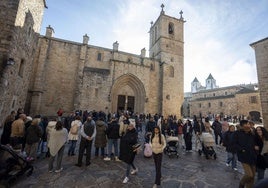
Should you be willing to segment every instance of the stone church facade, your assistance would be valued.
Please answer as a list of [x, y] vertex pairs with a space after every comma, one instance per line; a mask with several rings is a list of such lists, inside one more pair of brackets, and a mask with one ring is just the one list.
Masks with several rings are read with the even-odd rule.
[[[180, 18], [176, 18], [166, 15], [162, 5], [162, 9], [159, 16], [154, 23], [152, 21], [150, 29], [149, 57], [146, 57], [146, 50], [142, 49], [140, 55], [119, 51], [119, 43], [115, 42], [112, 49], [95, 46], [89, 44], [89, 38], [87, 35], [83, 36], [83, 43], [74, 42], [56, 38], [53, 37], [53, 28], [48, 26], [45, 36], [41, 36], [31, 39], [33, 43], [29, 57], [24, 63], [25, 67], [21, 81], [26, 84], [19, 87], [21, 90], [17, 91], [17, 86], [5, 89], [10, 96], [7, 100], [6, 96], [1, 94], [1, 100], [7, 104], [1, 106], [1, 114], [6, 115], [12, 110], [22, 107], [31, 115], [39, 114], [46, 115], [55, 115], [57, 110], [61, 108], [66, 112], [70, 112], [77, 109], [82, 110], [101, 110], [105, 112], [116, 112], [119, 110], [127, 110], [133, 112], [144, 113], [160, 113], [164, 115], [173, 114], [180, 118], [183, 99], [184, 51], [184, 21], [181, 11]], [[35, 0], [34, 4], [38, 7], [42, 4], [42, 8], [33, 10], [42, 13], [46, 6], [45, 1]], [[19, 58], [15, 58], [16, 66], [6, 66], [4, 71], [10, 71], [14, 69], [18, 72], [17, 62]], [[17, 12], [24, 11], [17, 7]], [[33, 17], [40, 14], [31, 13]], [[39, 25], [39, 30], [41, 23], [33, 22]], [[13, 57], [8, 51], [7, 55]], [[38, 36], [38, 30], [34, 33]], [[17, 3], [26, 2], [22, 0]], [[12, 73], [8, 75], [12, 78]], [[3, 1], [8, 4], [7, 0]]]

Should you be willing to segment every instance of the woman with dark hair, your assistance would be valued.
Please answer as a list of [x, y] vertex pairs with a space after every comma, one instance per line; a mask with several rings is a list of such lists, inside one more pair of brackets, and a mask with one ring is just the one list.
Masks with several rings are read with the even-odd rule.
[[268, 146], [267, 147], [268, 141], [268, 133], [266, 129], [264, 127], [258, 126], [255, 130], [255, 149], [257, 152], [257, 160], [256, 165], [257, 179], [260, 180], [264, 178], [265, 170], [267, 166], [266, 161], [265, 163], [264, 155], [268, 155], [268, 150], [267, 152]]
[[163, 134], [161, 134], [160, 128], [157, 126], [155, 127], [150, 140], [150, 144], [152, 148], [153, 156], [154, 161], [155, 165], [156, 174], [155, 179], [155, 183], [153, 187], [154, 188], [161, 184], [161, 168], [163, 152], [166, 146], [166, 142], [165, 138]]
[[54, 129], [52, 129], [49, 133], [49, 138], [48, 145], [50, 153], [49, 166], [49, 172], [53, 172], [53, 166], [54, 160], [57, 154], [57, 161], [56, 168], [55, 172], [57, 173], [62, 171], [63, 169], [61, 166], [63, 154], [64, 152], [65, 144], [67, 141], [68, 137], [68, 133], [67, 129], [63, 127], [63, 125], [61, 121], [57, 121], [57, 122]]
[[135, 156], [137, 152], [137, 148], [133, 147], [137, 144], [138, 134], [135, 127], [135, 120], [133, 119], [129, 119], [129, 125], [127, 126], [127, 130], [124, 136], [121, 138], [120, 143], [120, 152], [119, 159], [126, 163], [127, 165], [126, 173], [125, 177], [123, 181], [124, 184], [128, 182], [129, 181], [129, 177], [131, 166], [133, 169], [131, 172], [132, 175], [136, 174], [138, 171], [138, 167], [137, 169], [134, 165], [134, 162]]

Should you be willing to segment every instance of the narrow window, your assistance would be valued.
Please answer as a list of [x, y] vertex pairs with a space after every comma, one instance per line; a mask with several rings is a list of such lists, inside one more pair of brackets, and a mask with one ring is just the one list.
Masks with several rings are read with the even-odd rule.
[[213, 93], [213, 96], [215, 96], [215, 93]]
[[24, 59], [21, 59], [21, 62], [20, 62], [18, 75], [21, 77], [23, 77], [23, 75], [25, 64]]
[[98, 97], [98, 88], [95, 88], [95, 97]]
[[223, 107], [223, 102], [219, 102], [219, 106], [222, 107]]
[[211, 107], [211, 103], [208, 103], [208, 107], [210, 108]]
[[97, 61], [102, 61], [102, 54], [100, 53], [98, 53], [97, 57]]
[[202, 103], [199, 103], [199, 107], [200, 109], [202, 105], [200, 104]]
[[169, 75], [170, 77], [174, 77], [174, 69], [171, 65], [169, 68]]
[[173, 23], [169, 23], [168, 28], [168, 33], [170, 34], [174, 34], [174, 24]]

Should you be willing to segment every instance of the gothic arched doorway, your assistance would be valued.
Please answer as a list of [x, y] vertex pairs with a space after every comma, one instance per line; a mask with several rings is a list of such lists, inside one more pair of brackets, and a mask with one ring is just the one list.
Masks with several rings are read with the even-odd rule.
[[114, 84], [113, 85], [111, 91], [111, 106], [112, 112], [123, 111], [127, 110], [131, 112], [135, 112], [142, 113], [144, 112], [144, 107], [146, 95], [144, 86], [142, 82], [135, 76], [131, 74], [121, 75], [118, 79], [116, 79]]

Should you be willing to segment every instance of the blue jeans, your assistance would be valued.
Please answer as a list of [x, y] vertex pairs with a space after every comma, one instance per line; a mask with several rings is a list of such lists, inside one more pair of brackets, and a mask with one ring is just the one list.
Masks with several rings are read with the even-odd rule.
[[116, 156], [118, 157], [118, 139], [108, 139], [108, 157], [111, 157], [112, 150], [112, 146], [114, 146], [114, 153], [115, 151], [114, 156]]
[[[65, 146], [64, 144], [59, 150], [57, 154], [56, 170], [59, 170], [61, 167], [62, 160]], [[56, 154], [55, 156], [50, 156], [49, 163], [49, 171], [53, 170], [53, 165], [55, 157], [56, 159]]]
[[126, 176], [127, 177], [129, 177], [131, 166], [135, 171], [136, 169], [136, 168], [133, 162], [131, 163], [127, 163]]
[[74, 155], [75, 153], [75, 151], [77, 140], [70, 140], [70, 144], [68, 152], [68, 155]]
[[228, 163], [232, 162], [232, 165], [231, 163], [232, 167], [233, 168], [237, 168], [237, 154], [236, 153], [228, 152], [227, 153], [227, 158], [226, 163], [230, 164]]

